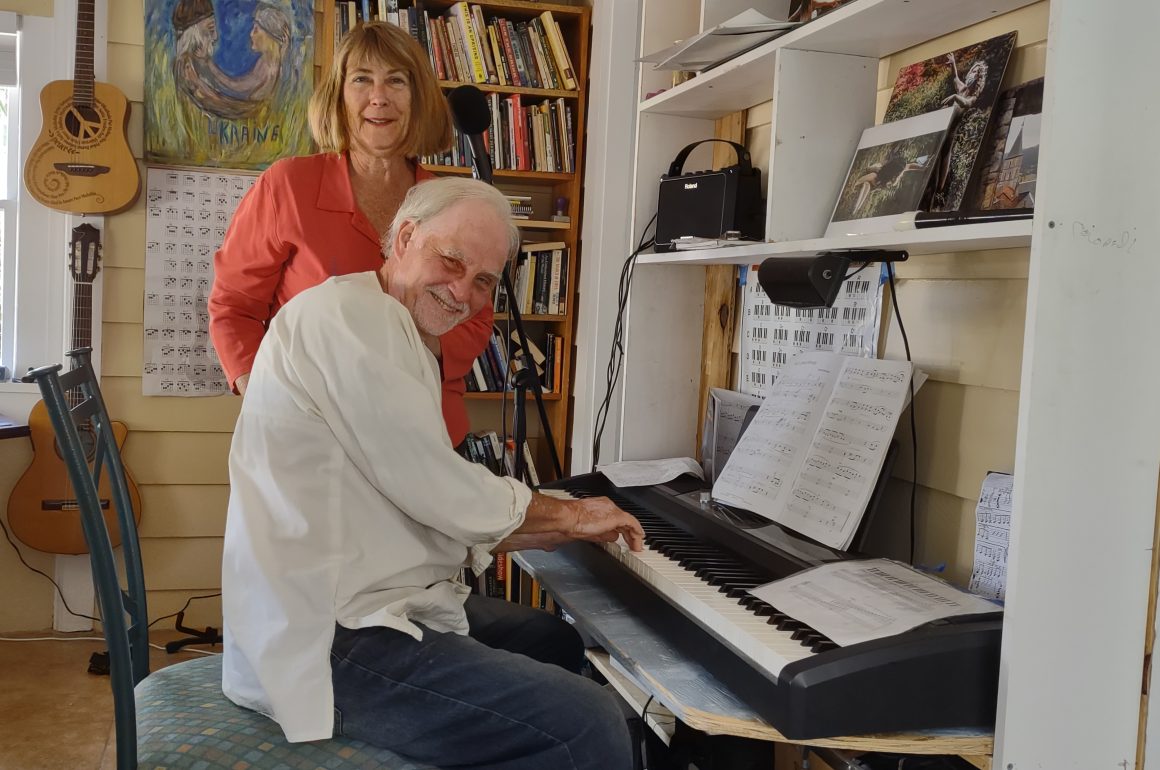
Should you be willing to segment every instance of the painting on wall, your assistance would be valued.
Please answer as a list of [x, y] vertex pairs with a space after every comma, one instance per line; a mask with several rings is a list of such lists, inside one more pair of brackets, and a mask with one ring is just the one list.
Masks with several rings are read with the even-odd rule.
[[313, 3], [296, 0], [145, 0], [145, 150], [147, 163], [261, 170], [280, 157], [310, 153], [312, 148], [306, 108], [312, 88], [314, 37]]

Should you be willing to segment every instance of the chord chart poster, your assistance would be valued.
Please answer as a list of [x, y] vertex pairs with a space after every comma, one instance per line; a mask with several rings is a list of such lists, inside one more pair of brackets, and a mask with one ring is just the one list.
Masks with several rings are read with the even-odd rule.
[[876, 357], [882, 298], [881, 270], [872, 265], [843, 283], [841, 292], [831, 308], [802, 309], [772, 304], [756, 279], [757, 265], [747, 269], [748, 277], [743, 286], [743, 310], [741, 336], [740, 392], [764, 398], [775, 383], [779, 372], [798, 352], [820, 350], [870, 358]]
[[237, 206], [254, 181], [256, 175], [218, 172], [211, 173], [157, 167], [148, 169], [144, 327], [143, 394], [170, 396], [214, 396], [231, 392], [208, 337], [208, 298], [213, 279], [213, 257], [223, 240], [227, 226]]

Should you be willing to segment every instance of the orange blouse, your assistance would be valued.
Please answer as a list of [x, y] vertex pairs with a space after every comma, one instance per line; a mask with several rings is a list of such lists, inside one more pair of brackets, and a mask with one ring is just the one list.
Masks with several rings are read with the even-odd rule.
[[[379, 235], [355, 203], [346, 154], [327, 153], [279, 160], [261, 175], [239, 205], [214, 261], [215, 277], [208, 302], [210, 337], [231, 386], [238, 377], [249, 372], [270, 317], [296, 294], [333, 276], [379, 269], [383, 262]], [[489, 341], [493, 320], [492, 308], [486, 305], [478, 314], [441, 337], [443, 384], [443, 415], [453, 446], [465, 438], [469, 424], [464, 398], [464, 378]], [[435, 176], [420, 167], [416, 169], [416, 181], [430, 180]]]

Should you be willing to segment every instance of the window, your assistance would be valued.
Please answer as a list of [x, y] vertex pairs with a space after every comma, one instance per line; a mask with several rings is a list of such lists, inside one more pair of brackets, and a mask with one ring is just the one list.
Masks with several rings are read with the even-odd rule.
[[29, 196], [23, 185], [22, 161], [35, 142], [41, 128], [39, 93], [53, 79], [70, 79], [76, 3], [66, 0], [55, 2], [55, 18], [0, 12], [0, 364], [5, 374], [0, 380], [0, 412], [20, 419], [34, 400], [35, 388], [10, 381], [31, 367], [61, 360], [65, 345], [65, 307], [69, 287], [66, 248], [69, 216], [45, 208]]

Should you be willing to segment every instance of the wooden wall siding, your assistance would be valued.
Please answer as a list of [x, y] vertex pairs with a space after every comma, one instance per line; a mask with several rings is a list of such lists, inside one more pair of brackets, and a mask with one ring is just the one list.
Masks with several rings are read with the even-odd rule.
[[53, 15], [54, 4], [53, 0], [0, 0], [0, 11], [7, 11], [32, 15], [50, 17]]

